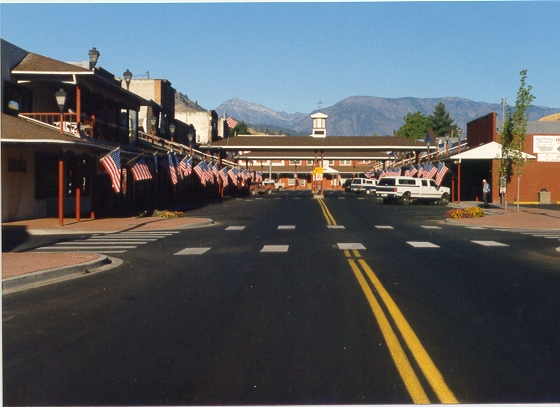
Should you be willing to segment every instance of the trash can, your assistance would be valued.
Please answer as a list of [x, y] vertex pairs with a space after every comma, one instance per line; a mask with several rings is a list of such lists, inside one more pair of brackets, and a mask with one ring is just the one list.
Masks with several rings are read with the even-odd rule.
[[539, 203], [542, 204], [550, 204], [551, 202], [551, 193], [546, 191], [541, 191], [538, 193], [539, 199]]

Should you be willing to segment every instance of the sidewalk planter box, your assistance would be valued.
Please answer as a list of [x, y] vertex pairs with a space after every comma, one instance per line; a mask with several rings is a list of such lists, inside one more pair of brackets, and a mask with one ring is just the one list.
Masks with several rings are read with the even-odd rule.
[[542, 204], [550, 204], [551, 202], [551, 192], [544, 192], [542, 191], [538, 193], [539, 197], [539, 203]]

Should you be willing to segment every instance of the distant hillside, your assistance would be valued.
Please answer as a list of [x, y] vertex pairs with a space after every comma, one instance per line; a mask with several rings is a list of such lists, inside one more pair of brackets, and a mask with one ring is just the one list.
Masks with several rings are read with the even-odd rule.
[[175, 111], [183, 113], [189, 110], [192, 111], [207, 111], [207, 110], [198, 105], [197, 101], [194, 102], [189, 99], [188, 96], [179, 92], [176, 92], [175, 97]]
[[[451, 116], [459, 127], [466, 129], [466, 123], [494, 111], [498, 113], [498, 120], [501, 120], [502, 106], [498, 103], [475, 102], [467, 99], [456, 97], [432, 98], [382, 98], [367, 96], [353, 96], [345, 99], [330, 107], [326, 107], [320, 110], [329, 115], [327, 126], [327, 134], [335, 136], [368, 135], [391, 135], [403, 125], [403, 119], [407, 114], [419, 111], [426, 115], [431, 114], [436, 106], [440, 101], [444, 103]], [[308, 116], [315, 112], [289, 114], [285, 112], [277, 112], [258, 104], [246, 102], [238, 98], [234, 98], [220, 105], [216, 110], [221, 116], [224, 112], [238, 120], [242, 120], [255, 126], [277, 126], [291, 130], [294, 135], [302, 134], [306, 135], [311, 134], [312, 119]], [[537, 120], [545, 116], [560, 112], [560, 108], [552, 108], [536, 106], [531, 111], [530, 120]]]

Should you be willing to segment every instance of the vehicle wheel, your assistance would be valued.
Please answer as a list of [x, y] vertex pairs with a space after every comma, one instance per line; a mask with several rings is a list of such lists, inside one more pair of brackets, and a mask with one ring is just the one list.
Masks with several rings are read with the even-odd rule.
[[371, 192], [370, 190], [369, 190], [367, 190], [365, 191], [368, 196]]
[[448, 193], [444, 193], [441, 198], [440, 203], [440, 205], [447, 206], [449, 204], [450, 198], [449, 194]]
[[407, 192], [401, 196], [400, 200], [399, 200], [401, 205], [409, 205], [410, 203], [410, 193]]
[[269, 188], [266, 192], [266, 194], [270, 195], [272, 192], [271, 188], [270, 190]]
[[252, 195], [256, 195], [256, 190], [251, 190], [250, 193]]

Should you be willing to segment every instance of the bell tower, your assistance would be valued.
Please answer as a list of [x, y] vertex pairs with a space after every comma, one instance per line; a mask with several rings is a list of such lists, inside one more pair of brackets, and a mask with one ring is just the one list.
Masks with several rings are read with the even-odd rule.
[[311, 137], [326, 137], [326, 120], [329, 116], [320, 112], [316, 113], [311, 115], [312, 120], [313, 120]]

